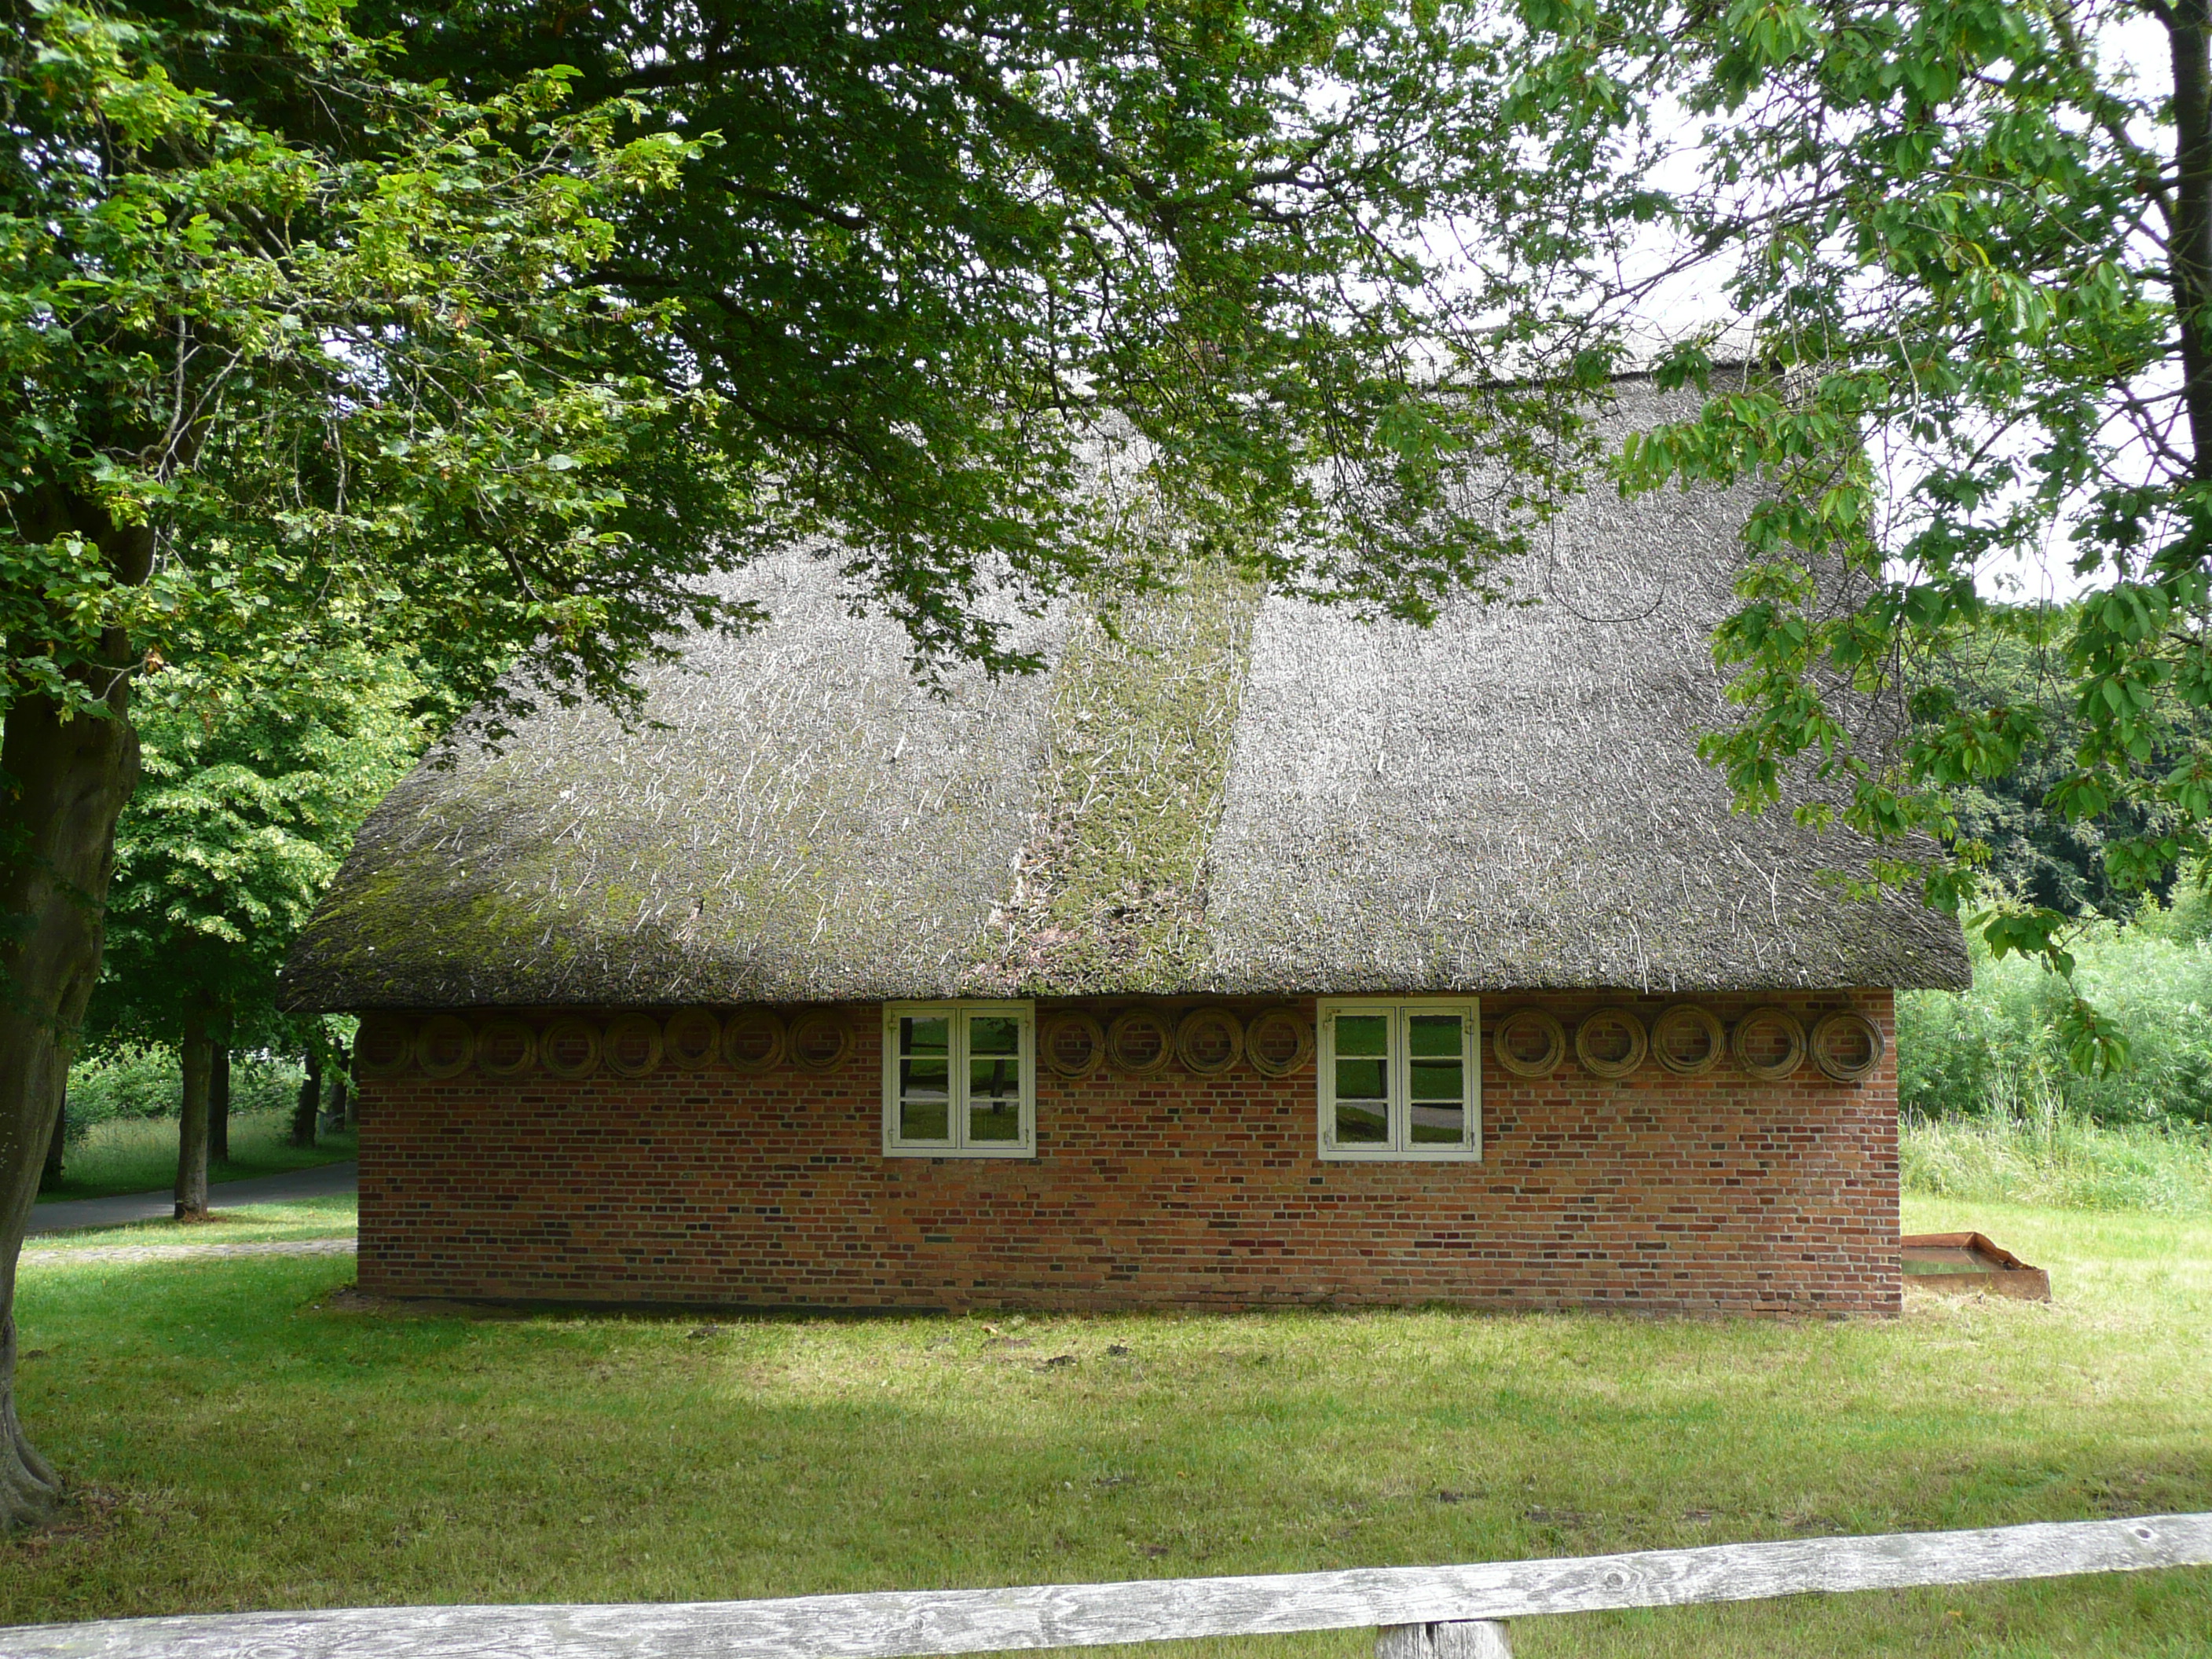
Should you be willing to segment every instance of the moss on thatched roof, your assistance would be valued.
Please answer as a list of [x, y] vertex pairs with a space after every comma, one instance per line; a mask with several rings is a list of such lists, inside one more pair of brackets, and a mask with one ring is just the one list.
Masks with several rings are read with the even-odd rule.
[[[1049, 669], [1012, 681], [955, 672], [938, 698], [914, 684], [896, 627], [851, 613], [831, 568], [799, 554], [763, 562], [743, 582], [775, 620], [749, 641], [704, 640], [650, 688], [654, 728], [628, 733], [597, 708], [542, 711], [496, 757], [463, 744], [449, 765], [419, 768], [374, 812], [287, 972], [295, 1006], [328, 1009], [860, 1000], [935, 995], [1638, 988], [1665, 991], [1964, 984], [1968, 969], [1958, 925], [1902, 896], [1847, 902], [1822, 872], [1863, 869], [1869, 849], [1844, 835], [1814, 836], [1782, 811], [1742, 817], [1695, 752], [1696, 734], [1729, 720], [1708, 636], [1729, 603], [1746, 500], [1708, 492], [1622, 501], [1595, 490], [1513, 578], [1524, 605], [1456, 605], [1431, 629], [1358, 621], [1199, 570], [1182, 594], [1131, 609], [1113, 630], [1071, 606], [1023, 624]], [[1645, 423], [1661, 414], [1649, 385], [1625, 383], [1620, 418]]]

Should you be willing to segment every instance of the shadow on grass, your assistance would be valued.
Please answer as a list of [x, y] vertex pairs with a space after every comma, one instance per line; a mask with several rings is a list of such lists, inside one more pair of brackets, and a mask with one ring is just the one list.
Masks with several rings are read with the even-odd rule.
[[[349, 1293], [345, 1261], [260, 1259], [132, 1268], [27, 1265], [22, 1294], [24, 1415], [42, 1446], [106, 1507], [76, 1532], [0, 1547], [0, 1621], [228, 1607], [390, 1602], [714, 1599], [848, 1589], [1075, 1581], [1559, 1555], [1767, 1538], [2212, 1508], [2212, 1401], [2201, 1386], [2212, 1275], [2202, 1268], [2147, 1322], [2126, 1299], [1913, 1308], [1899, 1321], [1836, 1325], [1376, 1312], [1096, 1318], [945, 1316], [860, 1321], [480, 1310], [376, 1303]], [[2212, 1622], [2212, 1573], [2180, 1574], [1527, 1623], [1518, 1653], [2197, 1652]], [[1210, 1655], [1365, 1652], [1367, 1638], [1352, 1634], [1196, 1645]]]

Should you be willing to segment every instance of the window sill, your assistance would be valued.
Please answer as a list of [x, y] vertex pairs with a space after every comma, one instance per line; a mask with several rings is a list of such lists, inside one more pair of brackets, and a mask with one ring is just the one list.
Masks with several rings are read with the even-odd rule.
[[1333, 1163], [1398, 1163], [1404, 1164], [1480, 1163], [1482, 1155], [1479, 1148], [1462, 1147], [1412, 1150], [1323, 1147], [1318, 1152], [1319, 1161]]

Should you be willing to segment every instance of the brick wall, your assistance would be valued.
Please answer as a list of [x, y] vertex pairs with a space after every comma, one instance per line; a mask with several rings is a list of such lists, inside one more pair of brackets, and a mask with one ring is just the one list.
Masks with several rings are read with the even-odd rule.
[[[397, 1295], [865, 1309], [1443, 1301], [1498, 1308], [1580, 1306], [1657, 1311], [1894, 1312], [1900, 1299], [1893, 1060], [1855, 1086], [1831, 1082], [1809, 1062], [1784, 1083], [1759, 1083], [1727, 1060], [1700, 1079], [1677, 1078], [1649, 1060], [1628, 1079], [1601, 1081], [1569, 1057], [1541, 1080], [1511, 1077], [1490, 1056], [1490, 1023], [1532, 1001], [1568, 1023], [1603, 1001], [1626, 1001], [1650, 1019], [1664, 1000], [1595, 996], [1484, 999], [1483, 1159], [1480, 1164], [1324, 1164], [1316, 1158], [1314, 1067], [1272, 1081], [1246, 1065], [1211, 1079], [1170, 1068], [1146, 1079], [1103, 1068], [1079, 1082], [1040, 1073], [1035, 1160], [886, 1159], [880, 1152], [880, 1022], [874, 1005], [850, 1006], [855, 1049], [838, 1071], [743, 1076], [725, 1067], [562, 1082], [538, 1070], [501, 1082], [475, 1071], [435, 1082], [414, 1071], [362, 1084], [361, 1281], [365, 1291]], [[1697, 999], [1726, 1022], [1756, 1003], [1778, 1001], [1810, 1023], [1828, 1008], [1856, 1007], [1893, 1040], [1890, 993], [1866, 990], [1817, 996]]]

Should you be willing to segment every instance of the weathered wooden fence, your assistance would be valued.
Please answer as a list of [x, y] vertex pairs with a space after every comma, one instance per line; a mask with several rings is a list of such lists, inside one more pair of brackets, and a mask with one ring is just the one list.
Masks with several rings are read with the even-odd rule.
[[882, 1659], [1382, 1626], [1377, 1659], [1503, 1659], [1510, 1653], [1503, 1620], [1532, 1616], [2212, 1565], [2212, 1513], [1935, 1533], [1826, 1538], [1493, 1564], [965, 1590], [885, 1592], [730, 1602], [356, 1608], [122, 1620], [0, 1629], [0, 1655], [16, 1659]]

